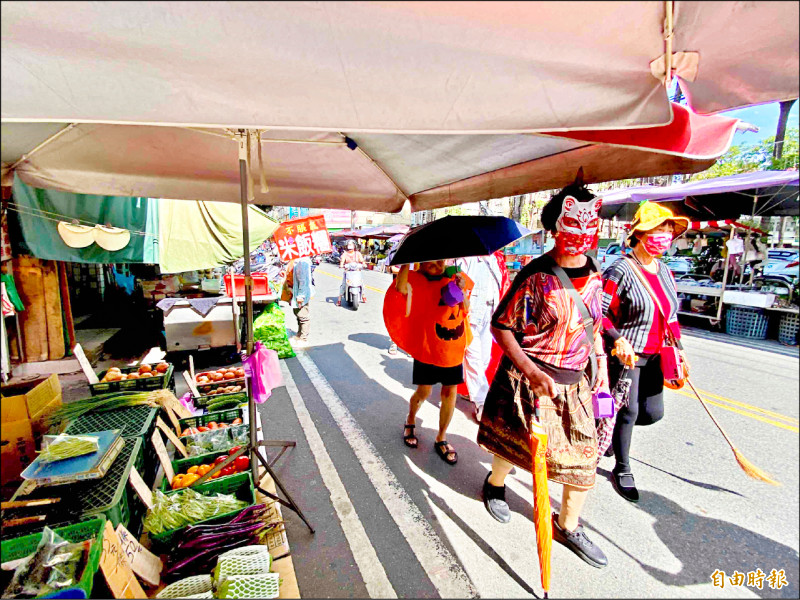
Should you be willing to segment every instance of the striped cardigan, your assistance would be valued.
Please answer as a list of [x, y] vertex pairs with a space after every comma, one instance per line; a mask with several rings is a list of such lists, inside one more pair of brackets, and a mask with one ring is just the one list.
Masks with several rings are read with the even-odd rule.
[[[640, 280], [632, 270], [633, 268], [628, 259], [620, 258], [604, 271], [603, 276], [604, 284], [602, 297], [603, 323], [607, 338], [611, 339], [612, 343], [620, 337], [625, 337], [632, 346], [636, 353], [648, 356], [658, 353], [663, 346], [665, 332], [661, 312]], [[652, 274], [643, 269], [639, 270], [647, 279], [668, 315], [667, 325], [675, 338], [680, 339], [680, 331], [677, 319], [678, 299], [673, 276], [668, 267], [660, 261], [656, 261], [658, 265], [657, 274]]]

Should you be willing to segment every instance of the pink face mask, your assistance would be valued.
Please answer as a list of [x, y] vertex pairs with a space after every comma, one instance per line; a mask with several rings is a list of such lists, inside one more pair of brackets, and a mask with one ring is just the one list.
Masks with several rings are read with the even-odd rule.
[[659, 233], [657, 234], [651, 234], [646, 237], [643, 243], [645, 250], [652, 256], [660, 256], [666, 252], [670, 247], [674, 236], [670, 233]]
[[597, 246], [598, 239], [598, 227], [599, 223], [598, 216], [602, 203], [602, 199], [597, 199], [593, 202], [578, 202], [573, 196], [567, 196], [564, 200], [561, 213], [556, 223], [556, 228], [558, 235], [555, 239], [555, 243], [560, 252], [571, 255], [579, 255]]

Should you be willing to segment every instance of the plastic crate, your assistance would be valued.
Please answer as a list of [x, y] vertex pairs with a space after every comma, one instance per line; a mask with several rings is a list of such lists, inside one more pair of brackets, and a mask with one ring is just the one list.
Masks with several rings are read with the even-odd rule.
[[764, 309], [740, 306], [729, 306], [726, 312], [726, 332], [731, 335], [753, 339], [765, 339], [767, 334], [768, 317], [764, 313]]
[[[70, 590], [74, 590], [79, 588], [85, 592], [87, 598], [91, 597], [94, 578], [99, 569], [100, 558], [103, 550], [103, 533], [106, 519], [103, 515], [70, 525], [54, 528], [55, 532], [69, 542], [75, 543], [94, 538], [84, 570], [77, 585], [61, 590], [60, 595]], [[21, 559], [35, 552], [41, 539], [41, 532], [21, 537], [5, 540], [0, 545], [0, 562], [5, 562]], [[73, 595], [68, 597], [78, 597]]]
[[203, 408], [216, 401], [228, 399], [234, 400], [235, 399], [241, 399], [241, 403], [246, 403], [248, 399], [246, 391], [241, 391], [239, 392], [235, 392], [213, 395], [208, 395], [192, 396], [192, 399], [195, 406]]
[[[90, 390], [92, 395], [97, 395], [120, 391], [149, 391], [166, 388], [174, 389], [174, 382], [173, 378], [174, 368], [170, 363], [167, 371], [163, 374], [154, 376], [147, 378], [129, 379], [124, 381], [119, 381], [103, 382], [95, 384], [89, 384]], [[122, 373], [130, 373], [139, 371], [137, 366], [132, 367], [123, 367], [120, 369]], [[107, 371], [103, 371], [97, 375], [100, 380], [106, 375]]]
[[[191, 488], [202, 495], [223, 494], [233, 494], [237, 499], [247, 502], [249, 507], [256, 503], [255, 492], [250, 471], [223, 478], [219, 478]], [[166, 531], [159, 534], [149, 534], [151, 540], [162, 547], [170, 545], [178, 534], [188, 526]], [[240, 511], [231, 511], [211, 518], [193, 523], [195, 525], [212, 523], [229, 519], [236, 515]], [[166, 491], [166, 495], [172, 495], [180, 492], [181, 490]]]
[[209, 395], [208, 392], [221, 387], [236, 386], [241, 386], [243, 392], [245, 389], [245, 377], [240, 378], [230, 379], [225, 379], [218, 381], [201, 384], [195, 383], [201, 395]]
[[[256, 273], [251, 274], [253, 283], [252, 296], [272, 295], [269, 285], [269, 279], [266, 274]], [[233, 282], [237, 298], [245, 298], [245, 293], [244, 287], [245, 277], [243, 274], [234, 274]], [[225, 287], [225, 295], [231, 298], [232, 294], [231, 278], [230, 274], [226, 274], [223, 278]]]
[[[213, 463], [216, 458], [229, 455], [230, 450], [222, 450], [224, 451], [213, 452], [195, 456], [173, 460], [171, 462], [173, 470], [176, 475], [183, 473], [191, 467], [196, 465], [209, 464]], [[162, 480], [160, 488], [163, 492], [171, 491], [170, 483], [165, 476]], [[234, 477], [236, 474], [224, 476], [227, 477]], [[224, 478], [221, 476], [215, 480]], [[249, 456], [247, 453], [243, 456]]]
[[782, 313], [780, 317], [779, 324], [778, 339], [782, 344], [789, 345], [797, 345], [797, 334], [800, 327], [800, 315], [792, 313]]
[[155, 427], [155, 420], [159, 411], [159, 407], [135, 406], [103, 412], [93, 412], [85, 414], [70, 422], [64, 433], [75, 435], [112, 429], [121, 429], [123, 438], [138, 437], [142, 439], [143, 450], [142, 455], [142, 466], [135, 466], [146, 482], [153, 482], [157, 470], [158, 460], [154, 447], [150, 442], [150, 437]]
[[192, 427], [204, 426], [211, 422], [224, 423], [230, 425], [235, 418], [243, 419], [243, 413], [242, 409], [237, 407], [229, 409], [211, 412], [201, 415], [179, 419], [179, 425], [182, 431], [187, 428]]

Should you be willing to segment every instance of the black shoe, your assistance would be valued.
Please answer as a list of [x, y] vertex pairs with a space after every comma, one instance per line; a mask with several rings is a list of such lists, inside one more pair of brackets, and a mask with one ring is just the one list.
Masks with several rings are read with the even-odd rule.
[[505, 501], [505, 486], [494, 486], [489, 483], [490, 471], [483, 485], [482, 493], [484, 505], [487, 511], [498, 521], [505, 524], [509, 522], [511, 517], [508, 505]]
[[590, 540], [586, 535], [583, 526], [579, 524], [575, 530], [571, 532], [560, 527], [558, 523], [558, 513], [553, 513], [553, 539], [564, 545], [593, 567], [600, 568], [607, 566], [608, 560], [603, 551]]
[[613, 457], [614, 455], [614, 453], [613, 446], [609, 446], [605, 452], [604, 455], [606, 457]]
[[629, 471], [625, 472], [619, 472], [613, 469], [612, 474], [612, 485], [615, 491], [622, 497], [630, 502], [635, 503], [639, 502], [639, 493], [635, 485], [635, 482], [633, 476]]

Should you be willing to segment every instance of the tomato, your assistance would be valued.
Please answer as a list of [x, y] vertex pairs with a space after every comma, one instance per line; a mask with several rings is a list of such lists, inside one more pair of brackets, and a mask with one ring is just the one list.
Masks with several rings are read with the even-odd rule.
[[183, 479], [186, 475], [176, 475], [173, 479], [171, 483], [172, 490], [173, 489], [177, 489], [183, 486], [181, 486]]
[[213, 468], [212, 465], [203, 465], [198, 468], [197, 474], [201, 477], [207, 474]]
[[167, 363], [158, 363], [156, 367], [156, 371], [159, 373], [164, 373], [168, 370], [169, 366]]
[[241, 445], [238, 445], [233, 447], [228, 451], [228, 455], [232, 455], [242, 447]]
[[223, 423], [219, 423], [217, 427], [219, 428], [217, 429], [223, 428], [227, 428], [228, 426], [227, 424]]
[[152, 367], [148, 364], [143, 364], [139, 366], [138, 371], [141, 374], [148, 373], [152, 372]]
[[243, 472], [248, 470], [250, 466], [250, 461], [249, 457], [245, 456], [238, 456], [234, 461], [234, 467], [237, 472]]
[[235, 373], [237, 378], [242, 378], [245, 376], [245, 372], [244, 368], [237, 368]]
[[204, 432], [209, 431], [209, 428], [205, 426], [201, 426], [197, 427], [197, 429], [198, 432]]
[[243, 422], [241, 418], [235, 418], [231, 423], [231, 425], [238, 425], [243, 423], [241, 422]]
[[221, 470], [221, 476], [227, 476], [235, 473], [236, 472], [234, 468], [234, 467], [229, 465]]
[[194, 474], [198, 473], [199, 469], [199, 466], [193, 466], [188, 469], [187, 474]]
[[216, 422], [212, 421], [207, 424], [207, 428], [210, 430], [214, 430], [218, 428], [218, 424]]
[[214, 465], [219, 464], [225, 461], [228, 457], [226, 456], [219, 456], [221, 457], [217, 457], [214, 461]]

